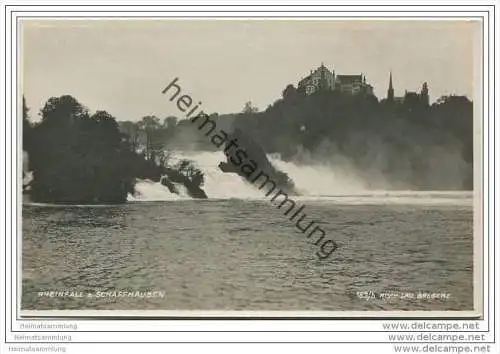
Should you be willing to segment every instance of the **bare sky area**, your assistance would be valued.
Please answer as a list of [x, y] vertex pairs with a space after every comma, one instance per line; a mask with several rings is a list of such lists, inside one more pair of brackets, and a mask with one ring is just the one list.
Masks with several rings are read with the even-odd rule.
[[376, 96], [380, 99], [386, 96], [390, 69], [393, 74], [393, 82], [396, 96], [403, 95], [405, 90], [418, 91], [426, 80], [429, 86], [431, 102], [445, 94], [466, 95], [473, 99], [473, 54], [480, 56], [481, 23], [469, 21], [379, 20], [320, 20], [164, 20], [24, 20], [21, 25], [23, 49], [21, 55], [24, 94], [33, 117], [49, 97], [70, 94], [92, 110], [105, 110], [120, 120], [140, 120], [143, 116], [153, 114], [161, 118], [171, 115], [182, 117], [175, 104], [160, 92], [177, 76], [183, 92], [189, 94], [195, 103], [201, 100], [205, 112], [231, 113], [241, 111], [246, 101], [251, 101], [262, 110], [279, 98], [286, 84], [294, 84], [322, 63], [337, 74], [365, 74], [368, 83], [374, 86]]

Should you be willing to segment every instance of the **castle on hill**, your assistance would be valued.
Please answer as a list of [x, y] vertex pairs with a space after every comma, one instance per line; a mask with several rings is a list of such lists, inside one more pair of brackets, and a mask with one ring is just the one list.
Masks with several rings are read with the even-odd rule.
[[[330, 91], [337, 91], [351, 95], [363, 94], [368, 95], [374, 95], [373, 90], [373, 86], [366, 82], [366, 78], [362, 73], [358, 75], [337, 75], [333, 69], [330, 71], [323, 63], [316, 69], [311, 71], [309, 75], [301, 79], [298, 83], [298, 89], [309, 95], [315, 92], [327, 90]], [[420, 92], [410, 91], [405, 91], [405, 96], [395, 96], [393, 85], [392, 72], [390, 72], [389, 79], [389, 86], [387, 92], [387, 96], [383, 101], [392, 104], [401, 104], [405, 103], [414, 104], [421, 103], [425, 105], [429, 105], [429, 97], [428, 84], [424, 82]]]
[[366, 78], [363, 74], [355, 75], [337, 75], [333, 69], [330, 71], [323, 63], [315, 71], [311, 70], [309, 75], [299, 81], [298, 85], [298, 89], [304, 91], [307, 96], [317, 91], [328, 90], [333, 90], [338, 91], [352, 95], [363, 93], [369, 95], [373, 95], [373, 86], [366, 83]]

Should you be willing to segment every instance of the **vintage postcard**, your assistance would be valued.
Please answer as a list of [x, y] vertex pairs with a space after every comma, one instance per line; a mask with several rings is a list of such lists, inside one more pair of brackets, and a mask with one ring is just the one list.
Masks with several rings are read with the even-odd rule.
[[471, 19], [408, 19], [212, 18], [93, 18], [19, 19], [19, 118], [22, 122], [22, 235], [20, 239], [20, 315], [25, 316], [122, 315], [182, 317], [333, 317], [482, 315], [481, 251], [483, 234], [479, 200], [482, 186], [481, 63], [482, 23]]

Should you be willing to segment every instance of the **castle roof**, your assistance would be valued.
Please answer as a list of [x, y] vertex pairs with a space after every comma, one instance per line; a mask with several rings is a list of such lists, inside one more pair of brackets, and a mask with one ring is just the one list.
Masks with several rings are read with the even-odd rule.
[[349, 83], [360, 82], [363, 80], [362, 75], [337, 75], [336, 77], [339, 82], [347, 84]]
[[311, 76], [313, 75], [309, 75], [299, 81], [298, 85], [300, 86], [305, 84], [311, 81]]

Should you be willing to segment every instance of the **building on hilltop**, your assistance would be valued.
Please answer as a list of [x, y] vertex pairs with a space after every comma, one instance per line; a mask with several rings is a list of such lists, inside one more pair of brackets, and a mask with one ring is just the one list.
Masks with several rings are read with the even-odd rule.
[[334, 90], [334, 82], [335, 74], [333, 70], [331, 71], [327, 68], [322, 63], [320, 67], [313, 71], [306, 77], [299, 81], [298, 88], [303, 90], [308, 96], [314, 92], [324, 90]]
[[413, 91], [405, 91], [405, 94], [403, 100], [403, 104], [411, 108], [412, 107], [414, 107], [420, 105], [421, 101], [420, 95], [417, 92]]
[[307, 96], [317, 91], [330, 90], [334, 90], [353, 95], [361, 93], [373, 94], [373, 87], [366, 83], [366, 78], [362, 75], [336, 75], [334, 70], [331, 71], [327, 68], [322, 63], [320, 67], [313, 71], [306, 77], [300, 80], [298, 84], [298, 88], [304, 91]]
[[392, 77], [392, 72], [390, 72], [389, 81], [389, 86], [387, 92], [386, 102], [391, 103], [404, 104], [411, 105], [422, 104], [425, 106], [429, 106], [429, 93], [427, 81], [423, 83], [420, 93], [413, 91], [409, 91], [405, 90], [405, 95], [398, 97], [394, 96], [394, 91]]
[[390, 73], [389, 81], [389, 85], [387, 93], [387, 100], [391, 102], [394, 101], [395, 101], [394, 94], [394, 92], [392, 80], [392, 70]]
[[335, 90], [352, 95], [360, 94], [361, 93], [373, 95], [373, 87], [366, 83], [366, 78], [361, 74], [359, 75], [337, 75], [335, 79]]
[[420, 95], [421, 98], [423, 103], [428, 106], [429, 104], [429, 94], [427, 82], [424, 82], [422, 86], [422, 87]]

